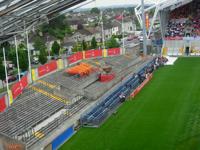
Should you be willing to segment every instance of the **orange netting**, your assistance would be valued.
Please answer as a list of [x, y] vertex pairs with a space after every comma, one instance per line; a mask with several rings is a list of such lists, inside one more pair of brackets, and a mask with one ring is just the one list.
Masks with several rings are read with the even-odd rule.
[[73, 67], [66, 70], [67, 73], [73, 75], [77, 75], [77, 74], [81, 76], [88, 75], [93, 71], [93, 67], [90, 65], [86, 63], [81, 63], [78, 65]]

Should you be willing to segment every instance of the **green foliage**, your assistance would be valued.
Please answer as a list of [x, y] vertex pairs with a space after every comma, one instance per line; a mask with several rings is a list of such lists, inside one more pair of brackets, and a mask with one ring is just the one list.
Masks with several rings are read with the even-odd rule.
[[121, 34], [119, 35], [112, 35], [113, 39], [114, 38], [122, 39], [122, 35]]
[[116, 40], [114, 37], [111, 37], [109, 41], [106, 42], [106, 47], [111, 48], [116, 48], [120, 46], [120, 45]]
[[65, 15], [61, 15], [49, 21], [49, 24], [46, 24], [42, 26], [42, 32], [44, 33], [48, 33], [56, 38], [61, 39], [59, 40], [63, 40], [66, 34], [72, 34], [71, 28], [70, 27], [67, 22]]
[[29, 70], [28, 69], [29, 64], [28, 63], [28, 54], [27, 50], [21, 50], [21, 48], [18, 52], [19, 58], [19, 66], [22, 72]]
[[82, 51], [82, 44], [76, 43], [73, 47], [72, 51], [75, 52]]
[[43, 51], [40, 51], [39, 57], [39, 61], [41, 64], [45, 64], [47, 61], [47, 54], [45, 50], [41, 50]]
[[2, 59], [0, 59], [0, 80], [3, 80], [1, 81], [5, 80], [6, 76], [5, 75], [5, 68], [3, 64], [2, 63]]
[[95, 37], [93, 37], [91, 41], [91, 49], [96, 49], [97, 47], [97, 42]]
[[2, 43], [0, 46], [0, 56], [3, 57], [3, 46], [5, 49], [5, 54], [7, 58], [9, 52], [11, 48], [11, 44], [10, 43], [6, 41], [7, 42]]
[[36, 36], [36, 37], [34, 41], [34, 47], [35, 49], [40, 51], [39, 57], [39, 61], [41, 64], [45, 64], [47, 61], [47, 54], [46, 49], [48, 48], [46, 48], [44, 40], [39, 36]]
[[82, 46], [83, 50], [87, 50], [87, 42], [86, 44], [85, 40], [82, 41]]
[[8, 55], [8, 60], [12, 61], [13, 64], [15, 64], [15, 67], [17, 65], [16, 54], [15, 48], [13, 48], [9, 50]]
[[94, 9], [93, 7], [90, 11], [90, 13], [95, 14], [100, 14], [100, 9], [96, 7]]
[[60, 44], [56, 41], [54, 41], [54, 42], [51, 49], [52, 49], [52, 53], [55, 55], [59, 55], [60, 49], [61, 49]]

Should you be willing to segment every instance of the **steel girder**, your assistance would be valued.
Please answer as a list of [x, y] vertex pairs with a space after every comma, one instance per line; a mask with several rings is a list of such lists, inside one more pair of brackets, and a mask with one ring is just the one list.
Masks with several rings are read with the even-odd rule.
[[[158, 1], [158, 2], [145, 9], [145, 12], [147, 12], [152, 9], [156, 9], [155, 10], [151, 23], [150, 28], [147, 36], [147, 34], [145, 35], [149, 38], [151, 33], [153, 29], [154, 24], [157, 16], [159, 12], [160, 11], [161, 11], [165, 9], [170, 9], [172, 10], [181, 6], [189, 3], [193, 1], [194, 0], [171, 0], [173, 1], [161, 0], [163, 1]], [[141, 5], [138, 5], [135, 9], [135, 13], [138, 20], [141, 26], [142, 26], [142, 21], [141, 17], [142, 13], [141, 9]]]
[[29, 27], [34, 24], [39, 24], [42, 20], [47, 19], [47, 20], [51, 18], [48, 17], [52, 15], [52, 14], [60, 12], [68, 8], [70, 8], [76, 5], [85, 1], [87, 0], [3, 0], [1, 1], [0, 2], [0, 40], [7, 38], [13, 34], [15, 34], [19, 31], [23, 31], [24, 29]]

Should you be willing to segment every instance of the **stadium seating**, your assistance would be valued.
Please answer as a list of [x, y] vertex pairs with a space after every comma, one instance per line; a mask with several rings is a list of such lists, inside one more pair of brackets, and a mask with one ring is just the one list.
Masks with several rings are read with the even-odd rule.
[[153, 60], [147, 64], [141, 69], [139, 70], [138, 75], [133, 74], [130, 78], [127, 79], [123, 84], [119, 86], [109, 95], [103, 99], [102, 99], [100, 103], [99, 103], [90, 111], [84, 115], [81, 119], [81, 123], [84, 125], [89, 126], [93, 126], [95, 127], [100, 125], [103, 121], [121, 102], [120, 99], [121, 101], [120, 95], [125, 95], [123, 96], [128, 97], [134, 89], [136, 89], [140, 83], [140, 81], [139, 76], [145, 74], [145, 70], [150, 66], [152, 66], [155, 62], [155, 60]]
[[166, 33], [165, 35], [166, 39], [175, 39], [183, 37], [199, 37], [200, 35], [200, 2], [198, 1], [193, 1], [193, 2], [178, 8], [170, 12], [169, 20], [168, 24], [166, 28]]

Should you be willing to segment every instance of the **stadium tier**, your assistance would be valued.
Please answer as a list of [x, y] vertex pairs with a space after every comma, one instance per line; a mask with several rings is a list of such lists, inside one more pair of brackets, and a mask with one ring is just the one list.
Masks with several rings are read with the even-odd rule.
[[[56, 62], [51, 62], [40, 67], [34, 72], [38, 73], [38, 79], [33, 84], [24, 86], [22, 94], [17, 95], [12, 105], [6, 109], [7, 110], [0, 114], [0, 133], [7, 136], [11, 139], [19, 141], [23, 143], [27, 149], [36, 149], [42, 145], [44, 146], [55, 141], [55, 137], [59, 136], [66, 129], [68, 125], [76, 125], [83, 114], [90, 109], [101, 105], [102, 107], [98, 108], [98, 111], [94, 110], [95, 116], [92, 112], [93, 119], [89, 122], [95, 122], [96, 125], [102, 123], [99, 121], [106, 117], [105, 114], [109, 114], [119, 104], [120, 100], [119, 96], [122, 92], [126, 98], [139, 83], [139, 77], [133, 78], [133, 73], [137, 73], [138, 69], [143, 67], [154, 58], [150, 57], [143, 59], [133, 54], [129, 55], [124, 55], [104, 58], [86, 59], [82, 60], [81, 65], [85, 64], [85, 68], [87, 71], [87, 66], [94, 69], [87, 74], [81, 75], [77, 75], [73, 73], [66, 72], [66, 69], [54, 71], [56, 68]], [[106, 82], [103, 82], [99, 79], [101, 74], [107, 75], [111, 74], [115, 74], [115, 78]], [[79, 65], [79, 60], [78, 62], [71, 64], [67, 70], [74, 68]], [[121, 87], [121, 84], [125, 82], [126, 79], [126, 85], [130, 88]], [[44, 70], [48, 68], [46, 76], [40, 69]], [[53, 67], [52, 71], [48, 69]], [[66, 123], [66, 127], [62, 125]]]
[[184, 4], [181, 6], [171, 10], [168, 10], [164, 18], [161, 18], [162, 21], [163, 19], [163, 23], [166, 22], [166, 26], [163, 27], [164, 35], [164, 42], [162, 50], [162, 54], [165, 56], [180, 56], [189, 55], [196, 56], [200, 55], [200, 45], [199, 41], [200, 37], [200, 2], [197, 0], [193, 0], [192, 2]]

